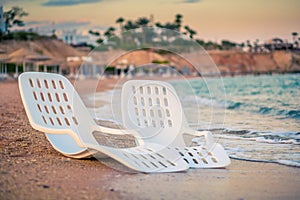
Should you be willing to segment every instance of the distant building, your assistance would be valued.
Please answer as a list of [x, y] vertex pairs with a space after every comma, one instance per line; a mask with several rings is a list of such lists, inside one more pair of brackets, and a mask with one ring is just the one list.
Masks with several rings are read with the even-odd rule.
[[3, 6], [1, 4], [0, 6], [0, 32], [5, 33], [6, 32], [6, 28], [4, 18]]
[[76, 30], [59, 30], [61, 31], [57, 31], [56, 34], [59, 39], [62, 39], [65, 43], [70, 44], [76, 44], [77, 42], [77, 37]]
[[269, 50], [271, 51], [278, 50], [292, 50], [293, 48], [293, 44], [289, 43], [288, 42], [283, 40], [279, 38], [275, 38], [271, 39], [264, 44], [264, 47]]
[[68, 30], [59, 30], [55, 32], [56, 36], [60, 39], [61, 39], [66, 43], [72, 45], [81, 45], [85, 43], [93, 44], [94, 45], [96, 44], [95, 39], [96, 41], [95, 37], [88, 34], [83, 31], [79, 31], [74, 29]]

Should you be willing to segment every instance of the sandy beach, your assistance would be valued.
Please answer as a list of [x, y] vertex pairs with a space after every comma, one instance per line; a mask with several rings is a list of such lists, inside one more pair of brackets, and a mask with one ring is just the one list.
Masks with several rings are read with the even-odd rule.
[[290, 167], [278, 164], [232, 160], [232, 164], [224, 169], [191, 169], [186, 172], [158, 174], [132, 174], [116, 171], [108, 167], [95, 159], [88, 159], [80, 160], [67, 158], [55, 151], [47, 140], [44, 134], [31, 128], [23, 107], [20, 97], [17, 82], [0, 82], [0, 170], [0, 199], [126, 199], [300, 199], [300, 168]]

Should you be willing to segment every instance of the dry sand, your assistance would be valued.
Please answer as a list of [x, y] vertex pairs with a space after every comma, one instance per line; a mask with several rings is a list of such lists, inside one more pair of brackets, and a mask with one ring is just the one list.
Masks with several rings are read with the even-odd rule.
[[0, 89], [0, 160], [0, 199], [118, 199], [300, 199], [300, 168], [289, 167], [270, 163], [261, 163], [232, 160], [232, 164], [225, 169], [193, 169], [186, 172], [158, 174], [132, 174], [116, 171], [104, 165], [96, 159], [79, 160], [66, 158], [54, 150], [46, 139], [44, 134], [31, 128], [22, 105], [17, 86], [17, 82], [0, 82]]

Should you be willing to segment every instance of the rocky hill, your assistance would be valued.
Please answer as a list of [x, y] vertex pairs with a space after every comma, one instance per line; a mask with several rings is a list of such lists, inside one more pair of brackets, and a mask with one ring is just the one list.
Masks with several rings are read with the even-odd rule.
[[129, 65], [131, 62], [137, 66], [153, 62], [167, 63], [166, 65], [176, 66], [176, 68], [180, 70], [184, 67], [188, 67], [193, 71], [194, 68], [192, 64], [197, 66], [203, 74], [213, 74], [217, 71], [212, 66], [217, 66], [222, 75], [254, 74], [277, 73], [287, 73], [300, 72], [300, 53], [293, 53], [285, 51], [276, 51], [269, 53], [255, 53], [236, 51], [208, 51], [210, 58], [208, 57], [206, 53], [202, 54], [196, 53], [195, 54], [191, 53], [180, 55], [169, 53], [160, 54], [151, 50], [139, 50], [125, 53], [114, 61], [111, 65], [116, 65], [126, 59]]
[[251, 73], [255, 74], [266, 73], [285, 73], [300, 72], [300, 53], [293, 53], [286, 51], [276, 51], [269, 53], [250, 53], [246, 52], [226, 51], [213, 51], [209, 53], [216, 64], [219, 68], [222, 74], [234, 75], [235, 74], [246, 74]]

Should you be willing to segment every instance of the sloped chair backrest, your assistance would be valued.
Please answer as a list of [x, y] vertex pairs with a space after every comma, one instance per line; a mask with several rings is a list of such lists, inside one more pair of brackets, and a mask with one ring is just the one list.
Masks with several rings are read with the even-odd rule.
[[[19, 75], [19, 86], [22, 99], [27, 115], [32, 126], [41, 131], [49, 133], [61, 133], [71, 131], [77, 132], [80, 131], [86, 131], [93, 125], [93, 121], [78, 94], [68, 80], [63, 76], [56, 74], [42, 73], [29, 72]], [[76, 141], [80, 143], [80, 139]]]
[[169, 146], [169, 144], [180, 146], [185, 145], [182, 136], [178, 137], [183, 123], [183, 112], [180, 101], [173, 87], [168, 83], [159, 81], [141, 80], [132, 80], [127, 82], [122, 86], [121, 104], [123, 125], [128, 129], [133, 129], [139, 132], [144, 141], [154, 142]]

